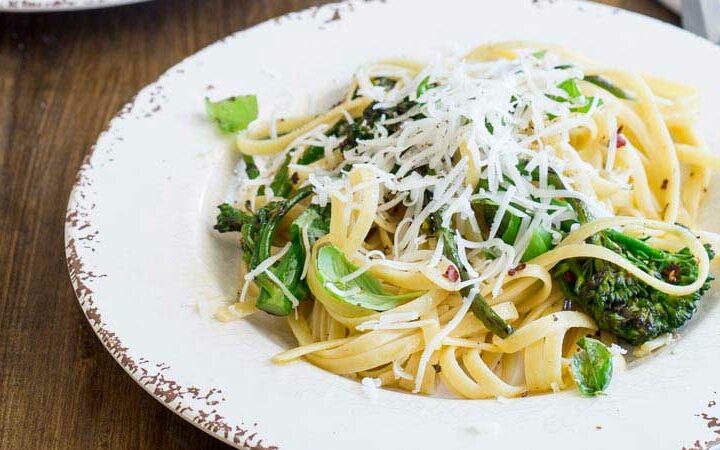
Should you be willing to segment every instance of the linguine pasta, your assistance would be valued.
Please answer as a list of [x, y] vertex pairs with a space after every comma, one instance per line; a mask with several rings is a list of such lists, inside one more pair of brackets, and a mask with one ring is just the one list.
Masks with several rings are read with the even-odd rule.
[[[243, 261], [239, 302], [216, 313], [220, 320], [234, 320], [268, 307], [259, 299], [265, 286], [277, 285], [292, 309], [286, 319], [299, 345], [272, 358], [279, 365], [303, 358], [321, 368], [342, 375], [380, 380], [381, 385], [432, 395], [440, 381], [457, 396], [468, 398], [516, 397], [534, 393], [558, 391], [575, 385], [571, 368], [579, 337], [597, 335], [607, 344], [624, 341], [603, 330], [604, 322], [570, 301], [560, 282], [576, 282], [571, 271], [558, 276], [560, 265], [570, 260], [604, 261], [658, 293], [678, 297], [696, 294], [708, 280], [710, 256], [694, 232], [697, 215], [713, 169], [720, 167], [720, 158], [710, 151], [697, 131], [698, 97], [694, 89], [658, 78], [606, 67], [563, 48], [524, 42], [511, 42], [480, 46], [461, 58], [444, 58], [427, 65], [405, 60], [385, 60], [360, 68], [341, 103], [322, 114], [258, 124], [237, 135], [237, 148], [244, 156], [238, 168], [239, 183], [234, 206], [250, 214], [305, 188], [308, 194], [279, 221], [268, 259]], [[673, 272], [649, 273], [625, 254], [591, 240], [600, 233], [621, 233], [668, 252], [688, 251], [697, 272], [691, 282], [680, 283]], [[278, 268], [293, 250], [292, 242], [300, 242], [303, 257], [297, 270], [300, 290], [284, 284]], [[309, 207], [330, 215], [326, 234], [314, 235], [306, 225], [292, 226]], [[280, 172], [293, 181], [289, 193], [279, 193], [274, 186]], [[616, 372], [625, 366], [622, 353], [614, 351], [612, 360]], [[592, 219], [583, 221], [575, 205], [582, 205]], [[663, 336], [645, 342], [642, 348], [654, 347]]]

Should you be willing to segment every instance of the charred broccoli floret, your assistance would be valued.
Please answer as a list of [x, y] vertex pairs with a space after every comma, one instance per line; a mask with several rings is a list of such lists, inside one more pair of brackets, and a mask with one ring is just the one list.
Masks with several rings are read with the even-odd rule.
[[[713, 277], [709, 275], [700, 290], [686, 296], [672, 296], [658, 291], [614, 264], [602, 260], [590, 258], [576, 258], [561, 262], [552, 271], [572, 305], [594, 318], [600, 330], [611, 333], [633, 345], [640, 345], [662, 334], [676, 330], [689, 320], [696, 311], [696, 303], [709, 288]], [[695, 282], [698, 276], [698, 263], [687, 247], [675, 253], [655, 248], [644, 241], [613, 229], [606, 229], [590, 237], [588, 243], [605, 247], [624, 257], [637, 267], [655, 278], [676, 285], [686, 285]], [[567, 197], [566, 202], [576, 213], [578, 222], [582, 224], [595, 220], [580, 200]], [[558, 189], [566, 189], [565, 185], [557, 173], [551, 171], [548, 175], [548, 184]], [[715, 256], [710, 246], [706, 244], [705, 248], [710, 259]], [[519, 170], [526, 174], [525, 163], [520, 163]], [[537, 180], [537, 169], [530, 174]]]
[[[259, 209], [254, 215], [225, 204], [219, 205], [220, 212], [217, 218], [215, 229], [222, 233], [227, 232], [240, 232], [243, 257], [251, 270], [271, 256], [272, 243], [280, 222], [291, 209], [313, 192], [309, 186], [297, 191], [286, 200], [272, 202]], [[306, 228], [308, 237], [311, 243], [321, 236], [327, 233], [329, 226], [329, 209], [310, 205], [290, 226], [290, 247], [283, 257], [269, 269], [296, 299], [303, 299], [307, 292], [307, 284], [300, 279], [306, 256], [306, 250], [303, 243], [302, 230]], [[292, 302], [281, 288], [265, 273], [259, 273], [254, 280], [261, 290], [255, 304], [258, 308], [275, 315], [289, 315], [293, 308]]]
[[[701, 289], [691, 294], [683, 296], [671, 296], [653, 288], [612, 263], [592, 258], [579, 258], [564, 261], [555, 267], [554, 275], [559, 281], [568, 299], [582, 311], [594, 318], [600, 330], [609, 332], [633, 345], [640, 345], [660, 335], [677, 329], [690, 319], [697, 309], [696, 303], [709, 288], [713, 277], [709, 275]], [[676, 285], [692, 284], [698, 277], [698, 262], [687, 247], [675, 253], [654, 248], [643, 241], [612, 229], [606, 229], [587, 239], [589, 243], [605, 247], [624, 257], [640, 269], [658, 279]], [[579, 202], [572, 202], [581, 222], [588, 221], [589, 217]], [[710, 246], [705, 245], [710, 260], [715, 256]]]
[[240, 210], [235, 208], [228, 204], [225, 203], [218, 206], [220, 213], [218, 214], [214, 228], [221, 233], [232, 232], [241, 232], [243, 224], [249, 223], [252, 221], [252, 217], [248, 214]]

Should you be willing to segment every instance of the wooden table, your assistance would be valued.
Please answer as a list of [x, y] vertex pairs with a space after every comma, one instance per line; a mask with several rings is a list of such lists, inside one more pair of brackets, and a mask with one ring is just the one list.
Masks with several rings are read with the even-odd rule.
[[[63, 244], [63, 232], [66, 202], [80, 164], [106, 123], [126, 100], [172, 65], [218, 39], [278, 15], [324, 2], [307, 0], [158, 0], [149, 3], [88, 12], [21, 15], [0, 13], [0, 449], [195, 449], [226, 448], [223, 444], [192, 427], [148, 395], [124, 373], [98, 341], [78, 306], [68, 280]], [[675, 24], [679, 18], [651, 0], [606, 0], [602, 2], [645, 13]]]

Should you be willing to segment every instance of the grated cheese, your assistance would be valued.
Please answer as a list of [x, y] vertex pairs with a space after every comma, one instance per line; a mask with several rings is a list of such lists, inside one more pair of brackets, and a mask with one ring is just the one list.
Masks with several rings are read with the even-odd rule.
[[401, 365], [400, 361], [394, 361], [392, 366], [394, 378], [397, 380], [400, 379], [413, 380], [413, 376], [404, 370]]
[[[556, 244], [562, 237], [558, 230], [562, 222], [577, 219], [573, 209], [564, 204], [553, 204], [554, 199], [575, 198], [584, 202], [595, 217], [608, 217], [607, 206], [592, 195], [591, 182], [598, 178], [608, 182], [606, 172], [612, 172], [612, 186], [626, 187], [632, 174], [616, 170], [617, 139], [611, 135], [603, 172], [584, 162], [568, 144], [571, 132], [581, 126], [593, 133], [598, 131], [591, 114], [602, 106], [595, 96], [587, 114], [572, 111], [584, 98], [571, 99], [559, 85], [569, 79], [582, 79], [585, 73], [578, 65], [561, 70], [562, 58], [548, 51], [541, 59], [527, 52], [514, 60], [471, 62], [456, 56], [439, 58], [412, 77], [408, 69], [382, 63], [365, 66], [356, 73], [358, 95], [371, 98], [377, 111], [395, 107], [407, 99], [419, 101], [394, 118], [382, 113], [368, 134], [351, 146], [339, 146], [344, 138], [326, 135], [329, 125], [320, 125], [298, 137], [283, 151], [286, 156], [312, 145], [324, 148], [325, 160], [306, 166], [290, 163], [291, 170], [308, 175], [305, 184], [313, 187], [312, 204], [325, 206], [335, 197], [345, 204], [342, 213], [349, 222], [360, 206], [354, 201], [367, 186], [380, 184], [376, 224], [387, 232], [387, 252], [359, 250], [365, 262], [356, 270], [340, 279], [346, 284], [376, 265], [401, 270], [434, 270], [443, 264], [443, 243], [425, 230], [428, 217], [442, 210], [442, 225], [455, 229], [459, 260], [470, 279], [456, 284], [457, 288], [472, 287], [475, 296], [483, 283], [492, 282], [492, 296], [500, 295], [507, 272], [518, 264], [538, 227], [550, 231]], [[242, 200], [252, 200], [259, 186], [268, 184], [284, 158], [255, 157], [261, 177], [248, 181], [242, 160], [236, 169]], [[472, 203], [486, 199], [498, 205], [485, 240]], [[498, 237], [506, 213], [520, 218], [520, 226], [512, 246]], [[357, 326], [365, 330], [418, 325], [417, 318], [387, 322], [369, 321]], [[348, 179], [348, 166], [370, 169], [375, 178], [352, 186]], [[283, 250], [247, 275], [243, 291], [255, 275], [266, 270], [284, 254]], [[422, 374], [433, 350], [442, 342], [442, 337], [426, 346], [418, 372]], [[398, 81], [391, 90], [373, 83], [376, 78], [390, 76]], [[325, 286], [337, 295], [351, 296], [357, 293], [357, 288], [344, 291], [331, 284]], [[552, 173], [563, 180], [564, 189], [558, 189], [548, 182]], [[426, 78], [434, 85], [417, 97], [417, 88]], [[356, 121], [347, 110], [340, 111], [348, 124]], [[303, 245], [309, 250], [308, 230], [302, 230]], [[307, 277], [308, 257], [300, 277]], [[616, 136], [617, 122], [607, 124]], [[458, 313], [469, 308], [469, 296]], [[462, 318], [459, 314], [447, 324], [446, 328]], [[523, 173], [517, 168], [521, 160], [526, 163]], [[562, 102], [554, 100], [552, 96], [571, 100]], [[482, 189], [475, 185], [478, 179], [483, 181]]]
[[361, 387], [365, 395], [371, 400], [375, 400], [377, 397], [377, 391], [382, 385], [382, 381], [378, 378], [364, 377], [361, 381]]
[[267, 270], [264, 272], [268, 277], [268, 278], [280, 288], [285, 296], [291, 301], [293, 308], [295, 308], [299, 305], [299, 301], [283, 283], [269, 270]]
[[[255, 268], [247, 273], [244, 278], [243, 286], [239, 300], [239, 301], [244, 303], [249, 285], [260, 273], [266, 273], [272, 280], [274, 276], [270, 277], [271, 273], [268, 269], [283, 257], [287, 253], [290, 248], [290, 242], [288, 242], [281, 250], [263, 261]], [[279, 284], [284, 293], [288, 289], [275, 277], [273, 281]], [[295, 296], [289, 297], [292, 301]]]

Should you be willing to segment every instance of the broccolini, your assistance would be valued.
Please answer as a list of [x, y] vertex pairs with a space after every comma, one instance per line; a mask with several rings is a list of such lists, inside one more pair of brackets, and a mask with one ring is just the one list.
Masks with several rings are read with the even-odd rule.
[[[700, 290], [686, 296], [671, 296], [661, 292], [636, 278], [623, 269], [607, 261], [590, 258], [574, 258], [560, 263], [553, 269], [553, 273], [571, 303], [594, 319], [600, 330], [608, 332], [633, 345], [639, 345], [660, 335], [676, 330], [691, 318], [696, 310], [696, 303], [709, 288], [713, 277], [709, 276]], [[698, 263], [687, 247], [675, 253], [654, 248], [644, 241], [613, 229], [606, 229], [589, 238], [588, 243], [605, 247], [620, 255], [648, 274], [671, 284], [684, 285], [693, 283], [698, 275]], [[576, 213], [578, 222], [582, 224], [590, 222], [594, 219], [581, 201], [574, 198], [566, 198], [566, 202]], [[548, 184], [558, 189], [566, 188], [558, 174], [551, 170], [548, 175]], [[527, 174], [525, 161], [517, 166], [521, 173]], [[710, 260], [715, 257], [710, 246], [705, 245]], [[535, 181], [540, 177], [536, 168], [530, 175]], [[565, 222], [562, 227], [563, 231], [569, 230]]]
[[[433, 213], [430, 218], [430, 224], [432, 229], [439, 237], [443, 242], [443, 252], [445, 256], [455, 267], [459, 275], [459, 280], [464, 281], [468, 281], [468, 274], [464, 267], [461, 263], [454, 235], [450, 229], [442, 226], [442, 210]], [[503, 339], [513, 333], [513, 328], [492, 309], [482, 295], [478, 293], [475, 296], [471, 305], [471, 310], [476, 317], [484, 324], [486, 328]], [[470, 295], [470, 287], [465, 287], [460, 291], [464, 297]]]
[[[709, 275], [701, 289], [685, 296], [670, 296], [648, 285], [617, 266], [604, 260], [589, 258], [577, 258], [561, 262], [552, 271], [569, 300], [596, 321], [600, 330], [608, 332], [633, 345], [640, 345], [660, 335], [676, 330], [689, 320], [696, 311], [696, 303], [709, 288], [713, 277]], [[642, 270], [656, 278], [675, 285], [686, 285], [694, 282], [698, 275], [698, 263], [687, 247], [675, 253], [655, 248], [645, 242], [613, 229], [606, 229], [590, 237], [588, 243], [605, 247], [622, 256]], [[581, 224], [593, 219], [580, 201], [572, 199], [570, 203], [577, 214]], [[710, 260], [715, 256], [710, 246], [705, 245]]]
[[[272, 202], [259, 209], [256, 214], [251, 214], [235, 208], [228, 204], [220, 204], [215, 229], [222, 233], [227, 232], [240, 232], [243, 257], [251, 270], [271, 256], [271, 247], [280, 221], [293, 207], [312, 193], [311, 187], [307, 186], [294, 193], [287, 200]], [[290, 230], [290, 246], [284, 256], [269, 269], [294, 297], [300, 300], [307, 295], [307, 285], [300, 278], [307, 255], [302, 238], [302, 228], [306, 229], [311, 245], [318, 238], [327, 233], [329, 226], [329, 209], [310, 206], [292, 223]], [[254, 280], [260, 288], [260, 294], [255, 302], [258, 308], [275, 315], [289, 315], [293, 308], [293, 304], [282, 289], [264, 273], [259, 273]]]

